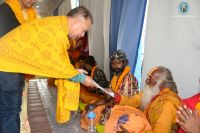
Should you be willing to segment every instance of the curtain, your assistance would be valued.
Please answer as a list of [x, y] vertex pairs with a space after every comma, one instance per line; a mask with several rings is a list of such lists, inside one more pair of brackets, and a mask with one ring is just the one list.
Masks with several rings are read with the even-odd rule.
[[80, 5], [82, 5], [89, 9], [92, 14], [94, 22], [92, 27], [89, 31], [88, 34], [89, 50], [89, 54], [94, 56], [96, 60], [99, 67], [105, 72], [108, 79], [109, 79], [109, 34], [110, 16], [111, 0], [80, 0]]
[[124, 0], [116, 0], [112, 1], [111, 9], [111, 13], [110, 28], [110, 43], [109, 50], [110, 56], [111, 56], [113, 52], [117, 50], [117, 44], [119, 29], [120, 21], [121, 17], [122, 9], [124, 2]]
[[129, 66], [131, 67], [133, 74], [135, 69], [136, 64], [138, 51], [142, 29], [146, 5], [146, 0], [112, 0], [111, 18], [110, 31], [110, 56], [116, 49], [120, 49], [123, 50], [126, 54], [128, 58], [129, 62]]
[[142, 71], [143, 82], [143, 86], [146, 76], [147, 72], [154, 66], [165, 66], [171, 70], [175, 81], [178, 87], [179, 94], [183, 99], [199, 92], [199, 84], [200, 68], [199, 70], [200, 62], [200, 26], [200, 1], [198, 0], [154, 0], [150, 0], [149, 5], [147, 19], [146, 36], [144, 52], [143, 73]]

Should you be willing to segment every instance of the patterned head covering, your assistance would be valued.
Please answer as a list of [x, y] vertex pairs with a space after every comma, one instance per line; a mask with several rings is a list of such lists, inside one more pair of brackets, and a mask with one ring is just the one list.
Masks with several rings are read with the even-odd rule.
[[110, 62], [114, 60], [115, 59], [125, 62], [129, 62], [128, 61], [126, 54], [121, 50], [117, 50], [117, 52], [116, 50], [110, 58]]

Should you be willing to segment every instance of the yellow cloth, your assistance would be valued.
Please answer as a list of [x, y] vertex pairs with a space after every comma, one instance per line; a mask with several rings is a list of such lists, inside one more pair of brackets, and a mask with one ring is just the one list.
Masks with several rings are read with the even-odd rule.
[[[145, 111], [148, 119], [152, 127], [152, 130], [149, 130], [144, 133], [152, 133], [171, 133], [176, 127], [175, 121], [176, 119], [176, 109], [179, 105], [180, 107], [181, 99], [173, 92], [169, 90], [171, 89], [165, 88], [159, 94], [150, 104], [150, 106]], [[141, 103], [142, 94], [137, 94], [130, 98], [124, 96], [123, 95], [119, 105], [126, 105], [135, 107], [139, 107]]]
[[57, 85], [58, 89], [57, 105], [56, 110], [56, 119], [57, 123], [63, 123], [68, 121], [70, 117], [70, 111], [68, 110], [72, 110], [74, 111], [78, 109], [79, 99], [80, 84], [73, 82], [71, 82], [67, 80], [58, 79], [55, 83]]
[[62, 78], [70, 78], [78, 74], [78, 71], [74, 68], [70, 62], [68, 57], [67, 50], [70, 46], [69, 41], [67, 36], [68, 36], [67, 18], [63, 16], [64, 17], [52, 17], [34, 20], [28, 23], [23, 24], [10, 32], [0, 39], [0, 71], [13, 72], [24, 73], [43, 76], [49, 77]]
[[[83, 101], [79, 100], [79, 108], [82, 112], [85, 108], [85, 106], [88, 104], [81, 102]], [[81, 89], [80, 88], [80, 90], [81, 90]]]
[[34, 9], [32, 8], [22, 9], [21, 4], [20, 6], [19, 0], [5, 0], [6, 3], [10, 6], [14, 13], [16, 17], [21, 24], [32, 20], [38, 17], [37, 16], [37, 15]]
[[[20, 24], [30, 21], [31, 21], [37, 18], [37, 16], [36, 12], [32, 7], [23, 9], [22, 8], [20, 4], [20, 1], [22, 0], [5, 0], [5, 3], [7, 3], [14, 13], [16, 17]], [[35, 77], [36, 76], [32, 75], [26, 74], [25, 76], [25, 80], [28, 80]]]
[[102, 125], [98, 123], [97, 122], [96, 127], [97, 133], [105, 133], [105, 129], [104, 125]]
[[196, 105], [195, 106], [195, 110], [196, 108], [199, 112], [199, 117], [200, 115], [200, 99], [199, 97], [199, 103], [198, 101]]
[[126, 105], [131, 106], [137, 108], [139, 108], [141, 104], [141, 99], [143, 95], [143, 93], [140, 93], [136, 94], [131, 97], [129, 97], [121, 95], [121, 99], [119, 104], [122, 105]]
[[[1, 38], [0, 39], [0, 71], [11, 72], [24, 73], [43, 76], [47, 77], [62, 78], [71, 78], [75, 76], [80, 73], [71, 65], [67, 52], [67, 50], [70, 46], [68, 38], [68, 28], [67, 19], [66, 15], [61, 17], [52, 17], [34, 20], [30, 22], [23, 24], [10, 32]], [[72, 94], [76, 98], [69, 99], [68, 103], [74, 103], [73, 100], [79, 98], [79, 91], [76, 91], [76, 88], [72, 88], [69, 86], [76, 86], [70, 84], [75, 84], [66, 80], [62, 80], [59, 82], [64, 82], [64, 88], [57, 88], [59, 89], [63, 89], [63, 94], [67, 93], [68, 94]], [[68, 118], [65, 117], [66, 120], [69, 119], [69, 114], [66, 114]], [[58, 97], [59, 100], [61, 96], [59, 92]], [[74, 109], [74, 107], [70, 107], [69, 110]], [[63, 114], [56, 113], [61, 116]], [[65, 100], [64, 101], [68, 98], [64, 96]], [[78, 85], [76, 87], [80, 89]], [[66, 112], [59, 112], [62, 113]], [[60, 104], [60, 102], [57, 103]]]

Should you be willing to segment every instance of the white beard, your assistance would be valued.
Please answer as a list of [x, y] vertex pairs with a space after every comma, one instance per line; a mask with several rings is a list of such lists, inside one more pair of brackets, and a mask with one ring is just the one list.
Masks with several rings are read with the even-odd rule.
[[143, 96], [141, 100], [141, 104], [140, 109], [143, 110], [146, 108], [154, 96], [156, 96], [160, 91], [159, 86], [158, 88], [158, 83], [153, 87], [151, 87], [148, 85], [147, 84], [143, 92]]

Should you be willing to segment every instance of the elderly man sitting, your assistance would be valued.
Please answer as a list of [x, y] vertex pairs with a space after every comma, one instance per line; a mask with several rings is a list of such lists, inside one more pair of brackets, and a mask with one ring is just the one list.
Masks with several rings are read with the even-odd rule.
[[169, 133], [173, 132], [177, 130], [176, 119], [176, 111], [178, 106], [180, 105], [181, 101], [180, 97], [177, 94], [177, 88], [172, 76], [172, 75], [169, 69], [168, 69], [164, 67], [160, 66], [152, 69], [148, 74], [148, 76], [146, 80], [146, 86], [143, 92], [132, 97], [128, 97], [117, 94], [115, 96], [115, 100], [117, 103], [118, 101], [120, 105], [126, 105], [134, 107], [137, 107], [143, 110], [152, 128], [152, 129], [144, 132], [153, 133]]

